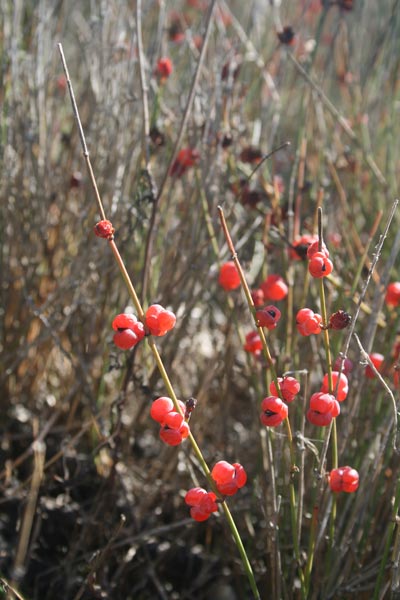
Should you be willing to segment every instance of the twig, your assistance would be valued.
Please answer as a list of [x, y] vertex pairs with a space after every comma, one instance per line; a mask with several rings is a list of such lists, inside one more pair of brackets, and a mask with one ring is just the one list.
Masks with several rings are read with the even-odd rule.
[[355, 333], [353, 333], [359, 348], [362, 360], [368, 364], [385, 389], [392, 401], [393, 407], [393, 421], [394, 425], [393, 442], [393, 447], [394, 451], [399, 452], [397, 445], [396, 447], [397, 427], [398, 419], [397, 414], [397, 410], [396, 401], [393, 394], [391, 390], [373, 363], [368, 354], [363, 347], [359, 339], [358, 335]]
[[386, 179], [375, 162], [370, 152], [366, 151], [363, 145], [359, 140], [356, 134], [347, 121], [340, 113], [323, 91], [300, 64], [291, 52], [288, 52], [288, 56], [299, 72], [309, 84], [321, 100], [324, 105], [337, 121], [348, 136], [363, 152], [366, 162], [376, 178], [379, 182], [386, 190], [388, 186]]
[[191, 111], [194, 100], [201, 71], [205, 58], [207, 48], [211, 30], [212, 18], [216, 0], [211, 0], [206, 17], [205, 33], [202, 46], [185, 109], [176, 141], [169, 161], [152, 207], [148, 234], [146, 243], [142, 281], [142, 285], [141, 296], [143, 303], [146, 298], [150, 274], [150, 264], [156, 230], [156, 220], [159, 207], [169, 175], [172, 166], [175, 160], [179, 150], [185, 133], [186, 127]]
[[3, 592], [4, 591], [8, 592], [9, 591], [14, 594], [17, 599], [20, 600], [24, 600], [23, 596], [11, 585], [3, 578], [0, 578], [0, 583], [4, 588]]
[[288, 140], [277, 147], [271, 150], [270, 152], [263, 156], [259, 163], [258, 163], [247, 178], [247, 181], [249, 181], [257, 171], [267, 159], [268, 159], [274, 154], [280, 150], [288, 146], [291, 144]]
[[102, 219], [105, 220], [105, 214], [103, 206], [97, 186], [92, 167], [81, 122], [77, 105], [70, 78], [64, 54], [62, 44], [58, 42], [58, 46], [68, 86], [72, 106], [77, 125], [84, 156], [93, 189], [94, 190], [98, 207]]
[[25, 562], [27, 555], [32, 528], [35, 515], [39, 491], [44, 471], [45, 449], [45, 443], [37, 441], [34, 445], [34, 465], [31, 485], [25, 510], [23, 517], [18, 544], [13, 570], [14, 574], [13, 576], [16, 581], [20, 581], [24, 575], [25, 569]]

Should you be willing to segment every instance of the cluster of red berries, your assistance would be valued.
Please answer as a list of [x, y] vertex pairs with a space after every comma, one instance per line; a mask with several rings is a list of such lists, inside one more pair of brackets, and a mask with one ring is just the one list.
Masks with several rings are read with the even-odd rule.
[[185, 496], [185, 501], [190, 507], [190, 514], [193, 519], [199, 522], [207, 520], [212, 512], [216, 512], [218, 509], [216, 493], [212, 492], [208, 492], [204, 489], [200, 487], [195, 487], [188, 491]]
[[[226, 461], [220, 461], [216, 463], [211, 472], [211, 476], [215, 483], [217, 490], [222, 497], [234, 495], [238, 490], [244, 486], [247, 480], [247, 475], [243, 466], [238, 463], [231, 464]], [[218, 511], [217, 498], [215, 492], [208, 492], [202, 488], [196, 487], [186, 492], [185, 501], [191, 507], [190, 511], [191, 517], [197, 521], [203, 521], [209, 518], [212, 512]]]
[[352, 493], [356, 491], [359, 485], [359, 475], [357, 471], [353, 468], [349, 466], [344, 466], [331, 470], [328, 477], [329, 485], [330, 489], [334, 492], [342, 492]]
[[299, 310], [296, 316], [296, 326], [299, 333], [304, 336], [308, 336], [314, 334], [319, 334], [321, 331], [322, 320], [322, 316], [308, 308], [304, 308]]
[[174, 313], [165, 309], [160, 304], [155, 304], [150, 306], [146, 312], [144, 325], [134, 314], [123, 313], [116, 316], [111, 324], [116, 333], [114, 334], [113, 341], [117, 347], [126, 350], [132, 348], [147, 334], [158, 336], [163, 336], [175, 326], [176, 321], [176, 317]]
[[336, 418], [340, 413], [340, 403], [346, 399], [348, 392], [348, 381], [346, 375], [337, 371], [332, 371], [332, 383], [333, 393], [329, 393], [329, 378], [328, 373], [324, 375], [320, 392], [314, 393], [310, 399], [310, 405], [306, 415], [309, 422], [320, 427], [324, 427], [330, 424], [333, 418]]
[[153, 401], [150, 411], [151, 417], [161, 425], [159, 436], [162, 441], [171, 446], [178, 446], [182, 441], [188, 437], [190, 431], [189, 426], [184, 416], [186, 408], [184, 402], [178, 401], [181, 412], [177, 411], [171, 398], [167, 397], [160, 397]]
[[293, 377], [287, 376], [282, 378], [278, 378], [279, 391], [276, 386], [275, 382], [271, 382], [269, 390], [271, 395], [263, 399], [261, 405], [261, 410], [260, 419], [263, 425], [271, 427], [279, 426], [288, 416], [288, 407], [286, 403], [289, 403], [293, 401], [300, 390], [300, 383]]

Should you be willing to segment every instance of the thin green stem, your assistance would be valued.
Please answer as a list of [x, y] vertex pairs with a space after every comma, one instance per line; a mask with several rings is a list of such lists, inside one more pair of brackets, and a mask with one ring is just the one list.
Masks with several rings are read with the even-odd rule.
[[224, 513], [229, 525], [236, 544], [242, 559], [243, 564], [249, 580], [253, 594], [255, 599], [260, 600], [260, 595], [258, 589], [256, 585], [252, 569], [250, 564], [244, 547], [239, 533], [235, 523], [228, 506], [224, 500], [221, 505], [223, 509]]
[[[329, 328], [325, 296], [324, 281], [322, 277], [319, 281], [319, 289], [321, 310], [323, 333], [328, 379], [328, 384], [329, 394], [334, 394], [332, 370], [332, 364], [329, 335]], [[333, 418], [332, 425], [329, 429], [325, 443], [329, 444], [329, 437], [331, 434], [332, 458], [332, 468], [337, 468], [338, 464], [337, 437], [336, 420]], [[332, 503], [332, 508], [330, 516], [329, 538], [328, 551], [328, 566], [330, 563], [334, 540], [337, 504], [335, 496], [333, 496]], [[319, 249], [321, 249], [323, 241], [322, 228], [322, 208], [318, 206], [318, 225]]]
[[398, 480], [394, 502], [391, 521], [388, 526], [387, 536], [385, 544], [384, 550], [380, 564], [379, 571], [375, 586], [373, 600], [379, 600], [382, 583], [386, 568], [388, 563], [388, 559], [394, 531], [396, 526], [399, 527], [398, 522], [398, 514], [400, 503], [400, 480]]

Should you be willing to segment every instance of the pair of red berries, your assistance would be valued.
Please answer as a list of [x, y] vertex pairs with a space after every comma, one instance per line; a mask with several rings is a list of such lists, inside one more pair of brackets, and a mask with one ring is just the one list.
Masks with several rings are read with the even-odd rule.
[[310, 244], [307, 250], [307, 258], [309, 259], [308, 268], [309, 272], [313, 278], [321, 278], [326, 277], [332, 272], [333, 268], [333, 264], [329, 257], [329, 252], [326, 247], [324, 243], [320, 244], [319, 239]]
[[176, 317], [174, 313], [165, 309], [160, 304], [154, 304], [149, 307], [145, 315], [145, 324], [138, 320], [136, 316], [132, 314], [124, 313], [117, 315], [112, 322], [112, 327], [116, 332], [113, 337], [113, 341], [117, 347], [125, 350], [134, 347], [147, 333], [156, 336], [163, 336], [175, 326], [176, 321]]
[[261, 405], [261, 410], [260, 419], [263, 425], [271, 427], [279, 426], [288, 416], [288, 407], [286, 403], [289, 403], [293, 401], [300, 390], [300, 383], [293, 377], [288, 376], [283, 378], [279, 377], [278, 380], [279, 389], [278, 391], [274, 381], [270, 383], [270, 391], [271, 395], [263, 399]]
[[339, 403], [346, 399], [348, 392], [348, 380], [345, 374], [337, 371], [332, 371], [332, 382], [333, 394], [329, 393], [329, 378], [328, 373], [324, 375], [320, 392], [313, 394], [310, 399], [310, 406], [307, 412], [307, 417], [308, 421], [315, 425], [323, 427], [329, 425], [333, 418], [336, 418], [340, 413], [340, 407]]
[[[238, 463], [231, 464], [226, 461], [218, 461], [211, 471], [211, 476], [215, 483], [218, 491], [222, 496], [231, 496], [244, 486], [247, 480], [247, 475], [243, 466]], [[197, 521], [204, 521], [208, 519], [212, 512], [218, 511], [217, 498], [215, 492], [208, 492], [202, 488], [196, 487], [188, 491], [185, 497], [185, 502], [191, 507], [190, 511], [191, 517]]]
[[182, 441], [188, 437], [190, 431], [188, 423], [185, 420], [184, 415], [186, 410], [185, 403], [178, 401], [181, 412], [176, 411], [174, 404], [171, 398], [167, 397], [160, 397], [153, 401], [150, 411], [151, 417], [161, 425], [159, 436], [162, 441], [169, 445], [174, 446], [179, 445]]
[[310, 406], [306, 414], [308, 421], [313, 424], [322, 427], [329, 425], [333, 418], [334, 418], [340, 414], [340, 405], [334, 395], [327, 392], [320, 391], [312, 395], [310, 399]]
[[358, 488], [359, 484], [359, 475], [357, 471], [353, 468], [349, 466], [344, 466], [331, 470], [328, 476], [329, 485], [330, 489], [334, 492], [344, 492], [351, 493], [355, 492]]

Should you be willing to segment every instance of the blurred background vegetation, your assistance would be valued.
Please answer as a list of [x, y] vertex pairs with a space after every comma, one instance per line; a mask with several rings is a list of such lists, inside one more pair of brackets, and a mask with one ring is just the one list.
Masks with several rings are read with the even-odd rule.
[[[398, 190], [400, 129], [400, 4], [398, 0], [325, 2], [305, 0], [215, 2], [206, 54], [181, 145], [199, 151], [199, 162], [180, 176], [166, 176], [203, 44], [208, 0], [148, 0], [142, 5], [143, 62], [148, 88], [151, 136], [143, 141], [143, 101], [138, 64], [136, 2], [129, 0], [2, 1], [0, 6], [1, 314], [0, 415], [1, 443], [0, 575], [26, 599], [242, 599], [250, 596], [236, 551], [222, 517], [199, 525], [191, 521], [182, 498], [189, 487], [206, 484], [186, 446], [165, 448], [149, 415], [150, 401], [166, 392], [145, 342], [131, 352], [118, 351], [112, 344], [112, 318], [129, 307], [128, 294], [107, 245], [92, 234], [98, 217], [56, 43], [63, 45], [100, 193], [116, 231], [116, 241], [145, 306], [158, 301], [178, 314], [177, 328], [157, 343], [179, 397], [199, 399], [191, 427], [210, 464], [222, 458], [244, 464], [250, 481], [231, 504], [264, 598], [297, 598], [298, 590], [290, 535], [283, 433], [259, 429], [259, 402], [266, 394], [264, 365], [246, 356], [241, 345], [253, 323], [240, 290], [227, 295], [217, 284], [218, 266], [230, 256], [218, 223], [217, 205], [222, 205], [251, 287], [256, 287], [268, 273], [279, 273], [288, 280], [294, 295], [292, 307], [282, 303], [283, 320], [270, 339], [278, 371], [308, 369], [309, 390], [316, 391], [325, 369], [321, 342], [293, 335], [295, 312], [302, 306], [318, 307], [318, 288], [309, 283], [303, 261], [289, 262], [287, 248], [294, 235], [315, 232], [315, 207], [323, 202], [325, 235], [335, 266], [334, 278], [326, 285], [330, 309], [352, 312], [360, 292], [373, 252]], [[329, 566], [324, 561], [324, 528], [319, 536], [313, 582], [313, 598], [371, 598], [386, 541], [393, 525], [392, 500], [398, 486], [399, 460], [390, 443], [393, 414], [388, 394], [376, 380], [365, 383], [356, 345], [348, 352], [355, 365], [348, 401], [338, 421], [340, 461], [360, 469], [361, 485], [356, 496], [339, 500], [336, 546]], [[382, 307], [385, 284], [400, 277], [395, 253], [399, 216], [395, 217], [356, 328], [365, 348], [385, 355], [384, 375], [391, 386], [399, 311]], [[306, 556], [310, 524], [314, 454], [306, 449], [302, 548]], [[319, 450], [322, 444], [315, 429], [305, 425], [301, 400], [293, 410], [293, 425]], [[256, 163], [248, 160], [250, 150], [260, 156], [287, 140], [292, 144], [277, 153], [246, 181]], [[388, 560], [379, 597], [398, 591], [397, 577]], [[174, 68], [166, 82], [156, 75], [157, 60], [168, 55]], [[273, 470], [281, 504], [277, 511], [269, 489]], [[342, 350], [345, 332], [331, 337], [334, 357]], [[277, 39], [283, 27], [294, 29], [290, 46]], [[150, 232], [155, 240], [143, 275]], [[155, 214], [154, 192], [165, 179]], [[326, 515], [330, 504], [325, 494], [321, 503]], [[273, 463], [267, 461], [266, 447], [273, 449]]]

